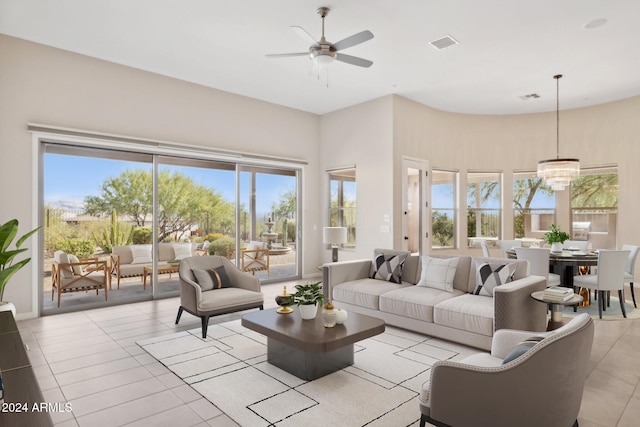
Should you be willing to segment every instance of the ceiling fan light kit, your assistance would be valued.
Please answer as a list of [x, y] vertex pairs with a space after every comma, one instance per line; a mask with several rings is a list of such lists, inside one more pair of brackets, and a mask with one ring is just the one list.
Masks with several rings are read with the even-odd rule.
[[575, 178], [579, 176], [580, 168], [580, 163], [579, 159], [573, 158], [559, 158], [559, 80], [563, 75], [555, 75], [557, 90], [556, 109], [556, 159], [542, 160], [538, 162], [537, 171], [537, 176], [542, 179], [555, 191], [560, 191], [565, 189]]
[[309, 48], [307, 52], [276, 54], [269, 54], [265, 56], [271, 58], [275, 58], [301, 56], [308, 56], [314, 64], [321, 66], [330, 64], [335, 60], [349, 64], [367, 68], [371, 66], [373, 62], [365, 59], [340, 53], [338, 51], [352, 47], [370, 40], [374, 37], [371, 32], [366, 30], [348, 37], [336, 43], [332, 43], [326, 40], [325, 35], [325, 19], [330, 10], [328, 7], [321, 7], [316, 10], [322, 21], [322, 32], [320, 40], [316, 41], [304, 28], [297, 26], [292, 26], [293, 29], [300, 30], [311, 38], [314, 42]]

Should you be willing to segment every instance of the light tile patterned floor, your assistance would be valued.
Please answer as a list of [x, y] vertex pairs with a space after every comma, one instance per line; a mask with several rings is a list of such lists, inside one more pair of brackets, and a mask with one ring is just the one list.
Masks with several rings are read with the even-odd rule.
[[[142, 350], [135, 342], [143, 339], [199, 327], [199, 319], [187, 314], [183, 315], [179, 326], [174, 324], [179, 302], [177, 298], [167, 299], [44, 317], [17, 322], [24, 341], [30, 348], [29, 355], [47, 402], [71, 402], [74, 413], [57, 413], [52, 415], [56, 426], [214, 426], [236, 426], [237, 424]], [[596, 321], [596, 333], [579, 421], [581, 427], [636, 426], [640, 411], [640, 319], [615, 321]], [[263, 285], [266, 307], [275, 307], [274, 298], [282, 289], [282, 284]], [[211, 324], [239, 318], [242, 314], [233, 314], [211, 319]]]

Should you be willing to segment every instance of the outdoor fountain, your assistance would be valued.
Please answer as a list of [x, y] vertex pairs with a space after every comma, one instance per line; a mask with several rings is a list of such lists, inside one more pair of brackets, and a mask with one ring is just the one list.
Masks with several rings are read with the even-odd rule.
[[288, 253], [292, 249], [287, 246], [275, 246], [274, 243], [277, 238], [277, 233], [272, 230], [275, 223], [272, 218], [273, 217], [268, 217], [264, 224], [268, 227], [268, 230], [261, 235], [263, 239], [267, 241], [267, 246], [269, 250], [269, 255], [280, 255]]

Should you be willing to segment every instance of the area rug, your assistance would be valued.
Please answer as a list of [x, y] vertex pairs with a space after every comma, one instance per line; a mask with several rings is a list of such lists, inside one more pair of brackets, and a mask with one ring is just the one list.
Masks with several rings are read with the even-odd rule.
[[[572, 306], [565, 307], [563, 314], [571, 317], [581, 313], [587, 313], [594, 319], [599, 319], [598, 301], [593, 299], [593, 293], [589, 306], [585, 307], [578, 307], [575, 313]], [[619, 300], [617, 297], [611, 296], [610, 304], [602, 314], [602, 320], [624, 320], [620, 306]], [[640, 318], [640, 310], [634, 308], [633, 303], [625, 300], [625, 308], [627, 319], [635, 319]]]
[[197, 329], [137, 342], [141, 347], [242, 426], [408, 426], [419, 421], [419, 411], [417, 397], [422, 383], [429, 379], [431, 365], [440, 360], [457, 360], [480, 351], [389, 326], [384, 333], [355, 344], [354, 365], [313, 381], [302, 380], [266, 362], [266, 337], [242, 327], [239, 320], [208, 327], [208, 339], [201, 339], [201, 330]]

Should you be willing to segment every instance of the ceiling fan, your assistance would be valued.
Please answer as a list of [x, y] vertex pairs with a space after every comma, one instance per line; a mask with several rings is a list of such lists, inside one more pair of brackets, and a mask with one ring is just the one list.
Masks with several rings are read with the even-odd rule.
[[322, 34], [319, 42], [308, 32], [303, 28], [299, 26], [292, 26], [291, 28], [311, 39], [313, 43], [309, 48], [308, 52], [275, 54], [267, 54], [266, 57], [273, 58], [303, 56], [308, 56], [312, 61], [323, 64], [329, 63], [335, 60], [354, 65], [367, 68], [371, 66], [373, 62], [365, 59], [341, 53], [339, 51], [358, 45], [375, 37], [370, 31], [366, 30], [353, 35], [335, 43], [331, 43], [325, 39], [324, 26], [324, 21], [330, 10], [328, 7], [321, 7], [316, 10], [322, 21]]

